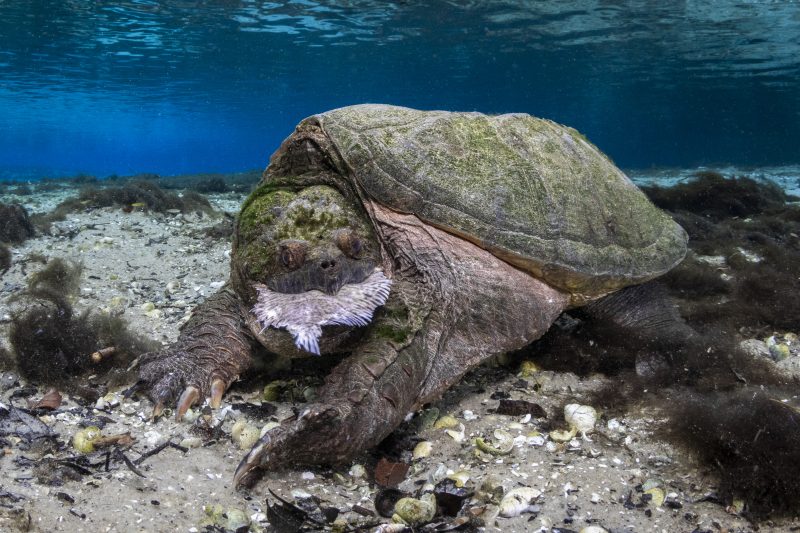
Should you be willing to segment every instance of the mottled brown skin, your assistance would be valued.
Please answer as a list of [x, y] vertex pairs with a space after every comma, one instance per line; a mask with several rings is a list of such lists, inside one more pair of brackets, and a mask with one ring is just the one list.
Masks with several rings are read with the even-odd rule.
[[[568, 303], [568, 296], [506, 263], [467, 241], [422, 223], [413, 215], [402, 215], [372, 202], [368, 207], [386, 253], [383, 263], [394, 283], [389, 301], [340, 365], [334, 369], [319, 392], [319, 401], [305, 409], [297, 419], [288, 420], [271, 432], [248, 454], [236, 475], [239, 482], [256, 466], [271, 468], [291, 463], [339, 463], [380, 442], [411, 412], [438, 397], [470, 369], [488, 357], [521, 347], [541, 336]], [[218, 405], [222, 391], [250, 366], [256, 337], [250, 324], [250, 304], [228, 285], [197, 308], [175, 344], [164, 352], [144, 356], [139, 377], [147, 384], [158, 409], [179, 395], [178, 417], [201, 398], [210, 397], [212, 405]], [[291, 345], [284, 331], [269, 330], [260, 335], [263, 344], [273, 348]], [[339, 351], [348, 342], [329, 341], [322, 353]], [[290, 347], [288, 355], [299, 355]]]
[[[384, 113], [403, 120], [411, 111], [385, 106], [363, 106], [343, 110], [349, 121], [343, 131], [330, 137], [338, 122], [321, 120], [306, 120], [275, 154], [259, 187], [244, 204], [235, 234], [230, 283], [198, 308], [172, 348], [144, 357], [139, 375], [159, 409], [178, 396], [178, 417], [205, 396], [217, 407], [226, 388], [247, 368], [256, 342], [280, 356], [303, 356], [283, 329], [261, 329], [251, 312], [259, 283], [277, 292], [297, 294], [313, 289], [334, 294], [342, 284], [359, 282], [377, 266], [393, 282], [389, 299], [366, 328], [324, 327], [320, 353], [347, 353], [319, 391], [319, 400], [266, 434], [242, 461], [234, 477], [238, 485], [258, 467], [343, 462], [384, 439], [409, 413], [434, 400], [470, 370], [489, 357], [523, 347], [541, 337], [564, 309], [598, 298], [621, 287], [652, 279], [680, 260], [685, 250], [685, 232], [661, 214], [591, 145], [549, 122], [542, 135], [555, 135], [563, 145], [554, 152], [583, 184], [598, 163], [610, 200], [608, 217], [616, 201], [639, 210], [621, 218], [635, 225], [662, 224], [664, 229], [606, 228], [595, 255], [590, 245], [601, 235], [590, 226], [580, 243], [558, 233], [558, 219], [543, 229], [551, 241], [541, 241], [535, 227], [513, 230], [497, 205], [493, 220], [509, 236], [495, 242], [487, 221], [476, 221], [483, 204], [448, 212], [448, 188], [463, 186], [456, 183], [421, 194], [407, 184], [383, 179], [402, 176], [410, 180], [404, 152], [395, 160], [383, 153], [375, 166], [356, 142], [367, 146], [382, 133], [373, 131], [370, 124]], [[452, 163], [464, 164], [463, 173], [479, 163], [483, 172], [491, 172], [491, 165], [471, 161], [474, 149], [492, 158], [492, 146], [473, 146], [485, 131], [514, 133], [511, 138], [490, 140], [532, 158], [539, 145], [516, 135], [514, 123], [531, 124], [530, 117], [509, 116], [507, 123], [475, 115], [453, 114], [458, 127], [443, 134], [441, 145], [454, 152]], [[524, 180], [542, 180], [547, 194], [539, 199], [512, 197], [518, 206], [526, 202], [538, 212], [561, 197], [577, 203], [577, 196], [554, 178], [526, 163]], [[542, 244], [554, 258], [543, 265], [514, 247], [515, 235]], [[516, 179], [502, 163], [497, 175], [485, 177], [503, 191]], [[412, 112], [430, 127], [448, 126], [446, 114], [432, 112], [431, 117]], [[405, 143], [395, 137], [387, 141], [392, 150], [420, 146], [416, 140]], [[627, 231], [638, 235], [635, 246], [612, 240]], [[457, 143], [462, 132], [470, 139], [465, 149]], [[367, 120], [361, 133], [350, 136], [362, 119]], [[418, 136], [436, 146], [436, 139], [424, 132]], [[441, 222], [452, 212], [456, 228]], [[605, 198], [593, 196], [585, 202], [603, 202]], [[342, 158], [349, 149], [351, 162]], [[636, 267], [625, 261], [627, 253]]]

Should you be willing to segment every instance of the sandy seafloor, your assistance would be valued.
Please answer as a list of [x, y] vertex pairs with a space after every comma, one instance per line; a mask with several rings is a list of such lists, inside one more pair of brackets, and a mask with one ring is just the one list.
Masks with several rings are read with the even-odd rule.
[[[539, 404], [550, 412], [566, 400], [581, 403], [585, 392], [601, 385], [606, 378], [541, 372], [522, 381], [511, 368], [484, 368], [470, 374], [435, 406], [443, 413], [452, 414], [465, 428], [465, 439], [459, 444], [442, 429], [427, 428], [417, 436], [432, 443], [431, 455], [415, 461], [400, 489], [413, 491], [424, 481], [449, 472], [465, 471], [476, 487], [491, 479], [506, 490], [527, 485], [541, 491], [538, 513], [490, 520], [486, 531], [575, 531], [593, 525], [620, 532], [752, 531], [756, 527], [718, 503], [702, 500], [717, 488], [713, 472], [696, 464], [691, 457], [654, 437], [658, 412], [631, 411], [626, 417], [609, 420], [603, 413], [590, 440], [577, 438], [565, 445], [534, 437], [538, 420], [496, 415], [490, 412], [499, 402], [489, 397], [496, 391]], [[253, 532], [267, 527], [268, 489], [289, 500], [307, 493], [321, 498], [353, 526], [378, 522], [350, 510], [355, 504], [372, 510], [376, 487], [357, 473], [371, 459], [366, 455], [339, 469], [307, 468], [267, 473], [251, 491], [236, 491], [231, 484], [233, 473], [244, 452], [228, 436], [234, 421], [246, 416], [226, 407], [233, 396], [227, 394], [223, 437], [204, 446], [190, 431], [191, 424], [165, 417], [153, 422], [149, 417], [153, 405], [146, 399], [123, 400], [100, 413], [115, 421], [102, 430], [107, 435], [130, 431], [136, 442], [125, 453], [131, 460], [167, 439], [192, 447], [185, 454], [171, 447], [149, 458], [140, 467], [145, 478], [137, 476], [121, 462], [112, 461], [108, 472], [103, 468], [57, 487], [40, 484], [22, 457], [39, 461], [42, 457], [13, 439], [0, 456], [0, 531], [12, 531], [28, 522], [32, 531], [204, 531], [204, 505], [241, 510], [250, 519]], [[217, 289], [227, 279], [230, 241], [204, 238], [197, 231], [216, 222], [213, 217], [135, 212], [127, 214], [116, 207], [69, 215], [65, 221], [56, 223], [51, 235], [40, 235], [12, 248], [14, 265], [0, 280], [0, 338], [7, 347], [9, 317], [15, 307], [7, 300], [23, 288], [27, 276], [40, 266], [23, 260], [33, 253], [79, 261], [85, 266], [77, 309], [122, 311], [131, 328], [164, 343], [173, 341], [192, 307]], [[59, 434], [63, 447], [56, 457], [74, 455], [69, 442], [87, 411], [67, 394], [57, 412], [41, 418]], [[517, 437], [511, 455], [477, 459], [471, 437], [490, 434], [499, 427]], [[16, 198], [33, 212], [48, 211], [70, 191], [62, 190]], [[676, 505], [641, 504], [640, 485], [647, 482], [658, 484]], [[209, 196], [215, 208], [235, 213], [243, 195], [220, 194]], [[757, 526], [763, 531], [795, 531], [800, 523], [785, 519]], [[250, 390], [236, 389], [236, 401], [258, 401], [260, 389]], [[17, 387], [0, 391], [0, 402], [24, 407], [24, 399], [8, 400]], [[277, 419], [290, 412], [290, 403], [278, 403]], [[635, 508], [622, 504], [630, 496]], [[145, 311], [152, 301], [155, 311]]]

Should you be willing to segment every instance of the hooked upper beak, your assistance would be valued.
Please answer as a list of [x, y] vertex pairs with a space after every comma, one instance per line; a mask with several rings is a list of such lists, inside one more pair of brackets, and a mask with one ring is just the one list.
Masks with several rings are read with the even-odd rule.
[[344, 285], [363, 281], [371, 274], [375, 267], [374, 261], [353, 260], [341, 255], [337, 256], [327, 255], [307, 263], [298, 269], [273, 278], [266, 283], [267, 287], [273, 291], [288, 294], [295, 294], [313, 290], [317, 290], [332, 296], [336, 295]]

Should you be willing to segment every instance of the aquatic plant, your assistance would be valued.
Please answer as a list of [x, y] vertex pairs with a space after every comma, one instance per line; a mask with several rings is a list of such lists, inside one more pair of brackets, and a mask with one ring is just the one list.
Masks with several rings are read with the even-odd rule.
[[727, 178], [715, 171], [697, 172], [691, 181], [666, 188], [655, 186], [642, 188], [656, 205], [669, 211], [689, 211], [695, 213], [701, 213], [705, 216], [717, 220], [729, 217], [745, 217], [751, 214], [764, 212], [770, 209], [782, 207], [789, 198], [783, 189], [768, 181], [757, 181], [747, 177]]
[[20, 243], [34, 235], [35, 231], [27, 210], [22, 206], [18, 204], [6, 204], [0, 203], [0, 242], [13, 243]]
[[196, 191], [200, 193], [224, 193], [230, 190], [225, 180], [221, 177], [215, 176], [203, 180], [197, 183], [193, 188]]
[[8, 271], [11, 265], [11, 252], [9, 248], [4, 244], [0, 243], [0, 274], [3, 274]]
[[[73, 377], [88, 372], [100, 375], [125, 368], [135, 356], [155, 348], [154, 342], [128, 330], [126, 322], [120, 317], [90, 310], [76, 315], [70, 300], [79, 292], [82, 266], [57, 258], [52, 260], [41, 270], [30, 277], [27, 289], [15, 299], [24, 302], [24, 309], [12, 316], [9, 338], [12, 349], [12, 361], [21, 374], [30, 380], [56, 385], [68, 389], [78, 385]], [[104, 350], [106, 357], [92, 357], [93, 353]]]
[[159, 178], [156, 174], [152, 180], [141, 179], [116, 185], [96, 184], [83, 188], [77, 197], [70, 198], [62, 202], [50, 213], [35, 215], [32, 219], [37, 227], [45, 233], [53, 222], [64, 220], [69, 213], [114, 206], [120, 207], [127, 211], [140, 210], [159, 212], [166, 212], [170, 210], [177, 210], [183, 213], [193, 212], [211, 214], [216, 213], [205, 196], [193, 191], [186, 191], [181, 195], [163, 189], [154, 181]]
[[[647, 299], [664, 302], [657, 292], [667, 292], [685, 320], [685, 330], [666, 310], [652, 315], [657, 319], [637, 337], [590, 308], [570, 311], [539, 341], [522, 355], [535, 356], [539, 366], [587, 375], [598, 372], [619, 376], [608, 388], [598, 391], [589, 403], [623, 414], [633, 404], [646, 404], [670, 420], [661, 426], [660, 433], [718, 471], [722, 499], [745, 498], [751, 519], [793, 513], [797, 509], [800, 486], [800, 465], [796, 460], [800, 439], [800, 412], [776, 399], [792, 397], [796, 386], [790, 378], [780, 373], [768, 358], [757, 358], [738, 347], [739, 339], [778, 331], [800, 331], [800, 279], [797, 274], [800, 261], [800, 208], [785, 201], [791, 199], [768, 184], [744, 178], [725, 179], [713, 174], [700, 177], [696, 182], [671, 189], [655, 189], [655, 196], [676, 209], [671, 214], [689, 231], [691, 252], [684, 262], [660, 280], [660, 286], [645, 284], [639, 290], [654, 292]], [[708, 203], [681, 200], [690, 191], [716, 191], [717, 199]]]

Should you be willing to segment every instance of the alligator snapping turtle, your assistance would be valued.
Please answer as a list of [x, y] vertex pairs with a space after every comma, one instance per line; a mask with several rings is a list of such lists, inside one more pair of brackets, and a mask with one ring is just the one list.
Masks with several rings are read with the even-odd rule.
[[[384, 439], [410, 412], [436, 399], [470, 369], [491, 356], [524, 347], [544, 334], [560, 313], [571, 307], [606, 301], [668, 271], [684, 258], [687, 236], [683, 229], [659, 209], [604, 155], [574, 129], [523, 114], [489, 116], [477, 113], [428, 112], [383, 105], [358, 105], [306, 118], [273, 156], [260, 184], [243, 205], [234, 237], [230, 282], [196, 309], [174, 346], [142, 358], [140, 377], [155, 402], [155, 414], [179, 395], [177, 417], [207, 395], [217, 408], [226, 389], [250, 365], [252, 352], [259, 343], [274, 353], [290, 356], [347, 353], [320, 389], [318, 401], [265, 435], [240, 463], [234, 478], [239, 484], [256, 467], [273, 467], [286, 463], [340, 463]], [[635, 295], [610, 302], [604, 310], [642, 306], [642, 312], [625, 314], [628, 325], [652, 319], [653, 311]]]

